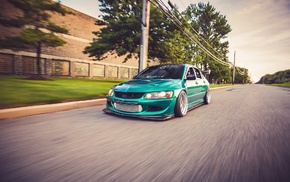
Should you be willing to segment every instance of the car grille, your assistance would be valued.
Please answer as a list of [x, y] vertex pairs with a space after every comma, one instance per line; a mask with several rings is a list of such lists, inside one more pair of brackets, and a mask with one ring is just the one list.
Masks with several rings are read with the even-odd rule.
[[135, 99], [140, 98], [145, 94], [143, 93], [133, 93], [127, 92], [129, 93], [121, 92], [115, 92], [115, 96], [119, 98], [134, 98]]
[[140, 105], [124, 104], [114, 103], [114, 107], [118, 110], [128, 112], [141, 112], [142, 110], [142, 106]]

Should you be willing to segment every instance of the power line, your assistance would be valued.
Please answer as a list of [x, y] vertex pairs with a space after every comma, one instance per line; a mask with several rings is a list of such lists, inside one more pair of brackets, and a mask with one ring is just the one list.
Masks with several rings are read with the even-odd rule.
[[240, 70], [240, 68], [238, 67], [236, 67], [236, 71], [241, 75], [244, 75], [245, 73], [245, 68], [244, 71]]
[[228, 63], [223, 61], [218, 58], [213, 54], [199, 42], [195, 36], [186, 28], [185, 27], [180, 21], [169, 9], [162, 1], [158, 0], [154, 0], [152, 1], [151, 1], [162, 13], [174, 23], [177, 27], [181, 29], [181, 30], [188, 38], [194, 42], [208, 55], [219, 63], [224, 65], [227, 66], [231, 66], [231, 63]]
[[[245, 69], [243, 73], [239, 68], [240, 67], [235, 67], [235, 65], [230, 62], [225, 62], [218, 58], [213, 54], [206, 48], [203, 45], [186, 27], [185, 29], [185, 26], [170, 10], [162, 1], [158, 0], [151, 0], [152, 4], [156, 6], [161, 12], [163, 14], [173, 22], [184, 34], [187, 37], [192, 41], [198, 45], [201, 49], [203, 51], [212, 58], [219, 63], [225, 66], [233, 67], [236, 68], [237, 72], [242, 75], [246, 74], [245, 73]], [[197, 36], [202, 38], [192, 26], [190, 25], [192, 29], [197, 35]], [[183, 17], [179, 11], [177, 11], [182, 18], [184, 18]], [[208, 45], [209, 43], [205, 41]], [[216, 52], [215, 50], [213, 49], [215, 52]], [[219, 54], [221, 53], [219, 53], [217, 52]], [[186, 23], [186, 20], [185, 21]]]
[[193, 0], [190, 0], [191, 4], [195, 4], [191, 1]]
[[[185, 35], [194, 42], [199, 45], [201, 49], [205, 52], [212, 58], [221, 64], [228, 66], [229, 66], [229, 64], [219, 59], [214, 55], [207, 49], [197, 40], [195, 36], [193, 36], [191, 32], [184, 28], [185, 27], [176, 17], [162, 1], [160, 2], [164, 5], [160, 5], [158, 1], [157, 3], [157, 0], [155, 0], [158, 5], [157, 6], [154, 2], [153, 4], [159, 9], [161, 8], [162, 9], [161, 12], [165, 12], [165, 15], [179, 28], [180, 28]], [[166, 7], [167, 11], [163, 9], [165, 9]]]
[[[189, 22], [188, 24], [193, 31], [194, 31], [196, 35], [204, 41], [212, 50], [222, 57], [224, 57], [224, 56], [213, 48], [210, 43], [209, 43], [198, 33], [199, 32], [195, 30]], [[181, 13], [177, 10], [175, 6], [173, 6], [170, 0], [168, 0], [168, 2], [171, 8], [174, 9], [175, 9], [176, 12], [182, 17], [185, 22], [187, 22], [187, 21]], [[208, 20], [209, 22], [209, 19]]]
[[[182, 1], [183, 0], [179, 0], [185, 9], [186, 9], [186, 7]], [[167, 1], [169, 2], [171, 0]]]

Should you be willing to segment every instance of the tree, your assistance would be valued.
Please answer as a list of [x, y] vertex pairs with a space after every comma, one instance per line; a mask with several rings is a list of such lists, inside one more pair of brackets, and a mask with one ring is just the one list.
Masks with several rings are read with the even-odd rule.
[[273, 74], [267, 74], [262, 77], [257, 83], [262, 84], [278, 84], [283, 83], [290, 82], [290, 69], [282, 71], [279, 71]]
[[240, 84], [244, 84], [249, 82], [250, 80], [248, 73], [248, 70], [247, 69], [236, 66], [235, 69], [236, 69], [235, 76], [235, 83]]
[[[142, 0], [129, 0], [125, 1], [99, 0], [101, 9], [99, 10], [103, 13], [102, 18], [107, 25], [99, 31], [93, 32], [97, 37], [89, 46], [85, 48], [84, 53], [88, 53], [91, 57], [95, 56], [97, 60], [101, 60], [105, 59], [108, 53], [114, 54], [115, 52], [119, 56], [126, 55], [124, 62], [133, 57], [137, 59], [139, 58], [141, 32]], [[179, 32], [175, 32], [167, 31], [171, 28], [172, 24], [156, 7], [151, 4], [150, 11], [149, 41], [148, 50], [148, 57], [151, 61], [157, 59], [162, 62], [171, 62], [174, 58], [167, 55], [169, 53], [168, 40], [174, 38], [171, 36], [178, 36]]]
[[[228, 41], [222, 41], [231, 30], [227, 22], [226, 17], [219, 14], [219, 12], [215, 12], [215, 8], [209, 4], [200, 3], [197, 5], [191, 5], [182, 13], [178, 12], [177, 7], [172, 7], [172, 11], [168, 12], [161, 11], [153, 5], [151, 6], [149, 36], [149, 46], [148, 55], [149, 59], [153, 59], [157, 58], [161, 63], [165, 62], [176, 63], [195, 63], [199, 67], [207, 68], [208, 66], [212, 69], [211, 78], [218, 79], [231, 79], [229, 67], [221, 65], [205, 53], [196, 43], [191, 41], [184, 33], [185, 30], [190, 31], [197, 30], [198, 34], [192, 32], [199, 41], [215, 56], [220, 58], [224, 63], [228, 62], [226, 55], [228, 52]], [[105, 59], [108, 53], [114, 54], [115, 53], [119, 56], [127, 55], [124, 62], [133, 57], [138, 58], [140, 50], [140, 43], [142, 0], [119, 0], [115, 1], [109, 0], [99, 0], [101, 4], [102, 17], [107, 26], [96, 32], [92, 32], [98, 37], [83, 51], [92, 57], [95, 56], [97, 60]], [[163, 14], [172, 13], [176, 18], [171, 18]], [[177, 26], [175, 21], [182, 22], [182, 26]], [[152, 4], [159, 6], [157, 1], [152, 1]]]
[[[213, 6], [208, 3], [207, 4], [201, 3], [196, 4], [191, 4], [183, 13], [186, 17], [190, 17], [189, 22], [194, 28], [198, 35], [198, 39], [207, 50], [214, 56], [224, 62], [228, 62], [228, 59], [226, 55], [228, 52], [228, 45], [229, 45], [228, 41], [223, 41], [227, 36], [227, 35], [231, 30], [230, 26], [227, 22], [226, 17], [217, 12]], [[195, 55], [195, 59], [198, 64], [202, 64], [204, 69], [208, 69], [208, 66], [212, 70], [210, 76], [210, 80], [215, 79], [213, 80], [230, 79], [229, 71], [230, 72], [229, 67], [223, 65], [218, 63], [215, 59], [203, 50], [201, 49], [199, 45], [196, 45], [197, 49], [197, 53]]]
[[21, 17], [6, 19], [8, 18], [0, 18], [1, 25], [7, 26], [21, 28], [22, 30], [19, 36], [15, 37], [7, 37], [1, 41], [0, 48], [35, 48], [37, 55], [37, 74], [41, 76], [41, 66], [40, 62], [41, 56], [41, 49], [43, 45], [54, 47], [61, 46], [65, 44], [66, 42], [60, 38], [55, 35], [54, 32], [59, 33], [67, 33], [68, 30], [55, 24], [49, 20], [50, 16], [48, 12], [55, 12], [64, 15], [69, 12], [61, 7], [61, 5], [50, 0], [7, 0], [12, 4], [23, 12], [23, 16]]
[[[172, 60], [171, 63], [183, 63], [193, 64], [194, 62], [193, 58], [197, 50], [196, 47], [188, 37], [186, 36], [185, 31], [191, 29], [191, 25], [187, 22], [191, 19], [190, 18], [183, 14], [179, 13], [178, 8], [178, 7], [171, 4], [172, 12], [171, 20], [167, 18], [166, 21], [170, 22], [167, 31], [167, 38], [165, 42], [167, 49], [163, 54], [170, 58], [167, 58]], [[182, 26], [180, 24], [181, 22]]]
[[187, 54], [189, 49], [188, 48], [189, 45], [183, 34], [178, 30], [176, 29], [171, 32], [169, 32], [170, 37], [165, 41], [165, 46], [166, 46], [168, 51], [166, 51], [167, 53], [162, 56], [167, 58], [165, 59], [170, 61], [169, 62], [177, 64], [178, 63], [189, 63], [191, 62], [190, 55]]

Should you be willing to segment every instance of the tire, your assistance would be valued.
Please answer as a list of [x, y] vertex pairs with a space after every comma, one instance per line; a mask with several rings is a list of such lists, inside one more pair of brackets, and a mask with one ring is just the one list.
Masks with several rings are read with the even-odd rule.
[[211, 101], [211, 97], [210, 90], [207, 90], [207, 91], [204, 97], [204, 102], [205, 104], [209, 104]]
[[179, 117], [182, 117], [186, 115], [188, 110], [188, 104], [187, 93], [186, 95], [185, 91], [181, 91], [177, 99], [175, 109], [175, 115]]

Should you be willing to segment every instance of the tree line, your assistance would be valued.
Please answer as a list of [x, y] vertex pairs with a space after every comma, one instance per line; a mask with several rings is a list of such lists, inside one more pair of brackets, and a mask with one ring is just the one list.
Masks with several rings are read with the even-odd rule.
[[[226, 16], [222, 15], [209, 3], [190, 4], [183, 12], [179, 12], [176, 6], [168, 11], [174, 15], [175, 20], [173, 20], [158, 8], [159, 0], [152, 0], [150, 11], [149, 42], [148, 55], [149, 61], [159, 61], [161, 64], [166, 63], [186, 63], [193, 64], [202, 69], [210, 69], [211, 73], [209, 77], [210, 82], [223, 82], [230, 83], [232, 80], [232, 68], [228, 65], [229, 61], [227, 56], [229, 43], [226, 39], [229, 32], [231, 32], [231, 28], [226, 19]], [[97, 37], [85, 48], [84, 53], [99, 60], [104, 60], [109, 53], [119, 56], [125, 56], [124, 62], [132, 58], [139, 60], [142, 11], [142, 0], [127, 0], [125, 1], [99, 0], [102, 20], [97, 20], [96, 25], [106, 25], [100, 31], [92, 32]], [[49, 0], [7, 0], [13, 5], [23, 11], [23, 16], [14, 19], [0, 18], [1, 25], [22, 28], [22, 31], [18, 37], [7, 37], [1, 41], [0, 47], [8, 47], [12, 48], [19, 47], [35, 47], [37, 54], [38, 73], [41, 73], [40, 62], [41, 46], [51, 46], [55, 47], [64, 45], [66, 42], [54, 34], [54, 32], [63, 33], [67, 33], [68, 30], [55, 24], [49, 20], [50, 16], [47, 12], [55, 12], [64, 15], [70, 12], [61, 7], [60, 3]], [[192, 32], [193, 37], [190, 38], [183, 33], [186, 31]], [[178, 21], [182, 23], [182, 26], [178, 26], [173, 21]], [[200, 44], [194, 42], [191, 40], [197, 40]], [[248, 79], [248, 74], [245, 78]]]
[[290, 82], [290, 69], [282, 71], [279, 71], [273, 74], [267, 74], [262, 77], [261, 78], [257, 83], [260, 84], [278, 84], [283, 83]]

